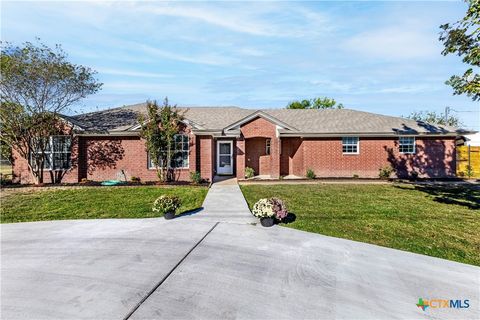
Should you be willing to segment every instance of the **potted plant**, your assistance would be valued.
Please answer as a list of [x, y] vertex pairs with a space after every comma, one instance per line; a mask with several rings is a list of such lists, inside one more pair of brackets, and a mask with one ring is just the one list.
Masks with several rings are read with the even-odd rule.
[[257, 201], [254, 205], [252, 210], [252, 214], [256, 217], [260, 219], [261, 224], [265, 227], [272, 227], [276, 219], [279, 221], [283, 219], [287, 216], [288, 212], [286, 207], [283, 201], [277, 198], [272, 198], [268, 199], [264, 198]]
[[180, 207], [181, 203], [180, 199], [176, 196], [162, 195], [156, 199], [153, 205], [152, 210], [159, 213], [163, 214], [165, 219], [169, 220], [174, 218], [176, 210]]

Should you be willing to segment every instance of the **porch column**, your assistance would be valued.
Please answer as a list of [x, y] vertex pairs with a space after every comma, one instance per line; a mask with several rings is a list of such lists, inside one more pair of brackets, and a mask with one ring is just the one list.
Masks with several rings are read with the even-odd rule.
[[199, 160], [200, 166], [200, 173], [202, 178], [212, 181], [213, 177], [213, 138], [210, 136], [199, 136], [199, 146], [200, 150], [199, 154], [200, 158]]
[[279, 137], [273, 137], [271, 140], [271, 177], [277, 179], [280, 177], [280, 161], [281, 145], [281, 141]]
[[242, 137], [236, 139], [236, 173], [237, 179], [245, 179], [245, 139]]
[[197, 145], [196, 147], [197, 141], [197, 136], [191, 134], [189, 138], [189, 144], [190, 142], [189, 151], [189, 171], [191, 172], [195, 172], [197, 171], [199, 166], [197, 164]]

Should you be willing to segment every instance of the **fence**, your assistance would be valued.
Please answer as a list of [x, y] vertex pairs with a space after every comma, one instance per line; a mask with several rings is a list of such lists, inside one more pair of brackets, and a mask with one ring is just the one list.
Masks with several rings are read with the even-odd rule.
[[459, 177], [463, 177], [480, 178], [480, 146], [457, 146], [457, 174]]

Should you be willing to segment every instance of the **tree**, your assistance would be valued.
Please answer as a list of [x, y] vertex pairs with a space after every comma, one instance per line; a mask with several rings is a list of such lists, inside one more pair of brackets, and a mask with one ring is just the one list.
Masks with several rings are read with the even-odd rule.
[[465, 71], [463, 75], [454, 75], [445, 83], [452, 87], [455, 95], [465, 94], [470, 97], [475, 101], [480, 100], [480, 76], [474, 67], [480, 67], [480, 0], [466, 0], [469, 6], [464, 18], [452, 24], [448, 23], [440, 26], [442, 30], [439, 40], [443, 42], [445, 49], [441, 52], [445, 56], [449, 54], [455, 54], [461, 57], [463, 62], [472, 66]]
[[55, 135], [73, 135], [72, 127], [62, 118], [61, 113], [66, 111], [77, 102], [89, 95], [97, 92], [103, 86], [94, 78], [95, 72], [87, 67], [73, 64], [67, 61], [67, 55], [58, 44], [53, 50], [38, 40], [38, 45], [27, 42], [20, 46], [16, 46], [9, 43], [2, 43], [1, 56], [0, 100], [1, 104], [0, 115], [0, 141], [27, 161], [29, 169], [36, 183], [43, 183], [43, 176], [46, 160], [45, 153], [52, 144], [49, 137]]
[[444, 113], [437, 113], [433, 111], [420, 111], [418, 112], [413, 112], [406, 117], [414, 120], [432, 124], [445, 125], [459, 128], [462, 124], [458, 117], [449, 114], [446, 118]]
[[180, 123], [183, 119], [183, 115], [178, 111], [176, 106], [169, 105], [168, 98], [165, 98], [163, 105], [159, 107], [156, 101], [151, 102], [147, 100], [147, 112], [146, 117], [142, 115], [138, 118], [141, 125], [141, 129], [140, 133], [142, 138], [146, 139], [146, 149], [149, 154], [152, 161], [157, 170], [157, 175], [162, 182], [172, 180], [171, 162], [174, 143], [173, 139], [180, 129]]
[[319, 98], [309, 99], [310, 100], [305, 99], [300, 101], [294, 101], [289, 103], [286, 108], [289, 109], [343, 109], [344, 107], [342, 103], [337, 104], [337, 102], [333, 99], [325, 97], [317, 97]]

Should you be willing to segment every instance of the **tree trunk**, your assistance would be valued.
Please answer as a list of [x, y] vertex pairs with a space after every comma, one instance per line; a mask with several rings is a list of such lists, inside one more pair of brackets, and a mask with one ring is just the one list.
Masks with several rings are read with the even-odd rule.
[[168, 144], [166, 167], [166, 177], [167, 181], [169, 181], [171, 180], [170, 173], [171, 154], [171, 143]]

